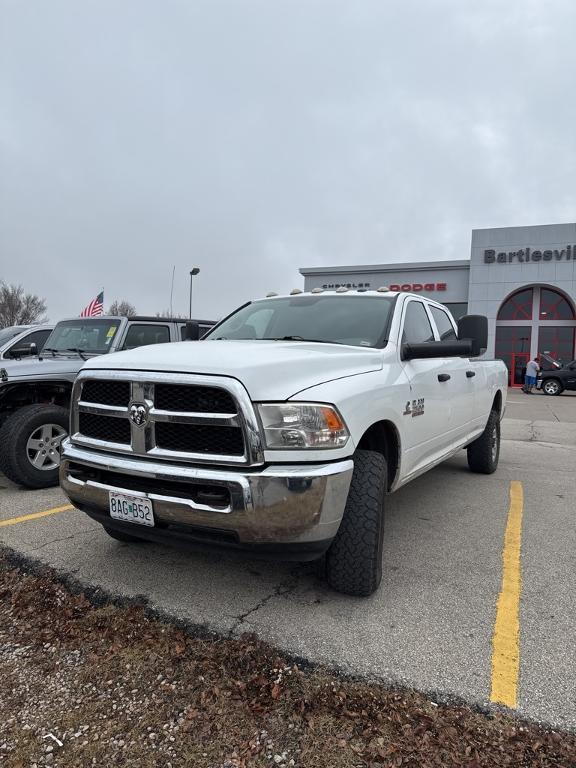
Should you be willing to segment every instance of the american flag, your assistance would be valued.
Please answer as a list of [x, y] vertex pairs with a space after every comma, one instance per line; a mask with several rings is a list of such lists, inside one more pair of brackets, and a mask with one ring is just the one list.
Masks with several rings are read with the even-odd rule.
[[82, 311], [80, 315], [82, 317], [92, 317], [102, 315], [103, 313], [104, 298], [103, 291], [101, 291], [96, 298], [91, 301]]

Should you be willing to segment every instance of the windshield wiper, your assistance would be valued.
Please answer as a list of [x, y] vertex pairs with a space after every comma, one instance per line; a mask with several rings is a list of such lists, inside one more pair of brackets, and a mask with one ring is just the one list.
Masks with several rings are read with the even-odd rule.
[[39, 354], [39, 356], [41, 356], [46, 352], [51, 352], [53, 357], [55, 356], [55, 353], [59, 351], [53, 348], [50, 348], [44, 347]]
[[85, 350], [79, 349], [81, 348], [75, 347], [77, 348], [68, 348], [64, 351], [68, 351], [77, 353], [84, 361], [88, 359], [84, 356], [84, 354]]
[[318, 339], [304, 338], [298, 335], [288, 335], [286, 336], [270, 339], [267, 340], [282, 341], [298, 341], [314, 343], [339, 344], [342, 344], [342, 342], [334, 341], [335, 340]]

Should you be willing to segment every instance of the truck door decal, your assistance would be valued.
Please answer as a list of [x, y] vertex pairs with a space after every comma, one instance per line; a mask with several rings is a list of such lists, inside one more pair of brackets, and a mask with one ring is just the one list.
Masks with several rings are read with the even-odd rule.
[[407, 401], [403, 415], [411, 415], [413, 418], [424, 414], [424, 410], [425, 398], [419, 398], [411, 401]]

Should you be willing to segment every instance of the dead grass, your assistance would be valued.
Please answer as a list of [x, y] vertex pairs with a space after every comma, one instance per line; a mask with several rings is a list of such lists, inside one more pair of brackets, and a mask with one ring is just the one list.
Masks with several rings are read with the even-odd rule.
[[437, 705], [418, 693], [345, 680], [325, 670], [305, 671], [253, 636], [235, 640], [194, 638], [175, 627], [147, 618], [142, 608], [107, 606], [96, 608], [82, 595], [72, 594], [50, 574], [37, 576], [0, 562], [0, 674], [3, 680], [0, 701], [0, 765], [13, 768], [47, 765], [84, 768], [91, 765], [148, 768], [240, 768], [282, 765], [309, 768], [397, 768], [401, 766], [454, 768], [576, 766], [576, 737], [521, 722], [501, 714], [485, 715], [463, 706]]

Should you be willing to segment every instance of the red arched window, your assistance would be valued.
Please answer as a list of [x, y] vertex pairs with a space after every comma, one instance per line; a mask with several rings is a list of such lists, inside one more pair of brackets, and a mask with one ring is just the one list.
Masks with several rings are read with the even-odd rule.
[[497, 318], [499, 320], [532, 320], [533, 293], [533, 289], [529, 288], [518, 291], [507, 299], [500, 308]]
[[542, 288], [540, 292], [540, 299], [539, 320], [575, 320], [574, 311], [567, 299], [557, 291], [547, 288]]

